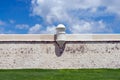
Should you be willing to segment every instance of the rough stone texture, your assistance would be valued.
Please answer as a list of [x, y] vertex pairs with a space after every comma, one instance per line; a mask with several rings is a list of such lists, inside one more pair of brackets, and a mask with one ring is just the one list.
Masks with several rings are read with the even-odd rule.
[[67, 41], [63, 48], [61, 50], [55, 41], [1, 41], [0, 44], [0, 68], [3, 69], [12, 69], [31, 68], [49, 68], [53, 69], [68, 68], [120, 68], [120, 41], [71, 41]]

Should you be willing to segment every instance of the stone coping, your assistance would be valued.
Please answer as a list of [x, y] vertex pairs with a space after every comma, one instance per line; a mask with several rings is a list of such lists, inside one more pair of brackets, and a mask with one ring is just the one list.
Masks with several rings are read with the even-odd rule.
[[[53, 34], [0, 34], [0, 41], [55, 41], [55, 35]], [[66, 34], [66, 41], [120, 41], [120, 34]]]

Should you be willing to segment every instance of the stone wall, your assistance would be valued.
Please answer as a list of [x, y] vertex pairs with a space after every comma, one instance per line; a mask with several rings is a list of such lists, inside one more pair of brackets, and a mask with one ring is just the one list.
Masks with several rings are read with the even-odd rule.
[[[87, 37], [89, 39], [80, 40], [78, 37], [74, 38], [74, 41], [72, 38], [68, 37], [69, 40], [66, 41], [65, 44], [61, 50], [54, 38], [54, 34], [50, 39], [50, 36], [48, 34], [49, 38], [47, 40], [47, 36], [43, 35], [44, 37], [41, 37], [41, 35], [39, 35], [35, 38], [35, 37], [33, 38], [29, 36], [30, 37], [26, 38], [20, 37], [22, 38], [21, 40], [17, 37], [11, 38], [7, 38], [6, 40], [5, 36], [0, 37], [1, 38], [0, 45], [0, 69], [14, 69], [33, 68], [40, 68], [44, 69], [48, 68], [51, 69], [72, 68], [113, 68], [120, 68], [120, 42], [119, 38], [116, 38], [107, 40], [104, 37], [104, 41], [102, 38], [98, 40], [93, 40]], [[83, 37], [79, 35], [78, 35], [76, 36]], [[11, 36], [10, 34], [9, 37]], [[32, 36], [34, 36], [33, 34]], [[74, 35], [70, 35], [72, 36]], [[44, 40], [42, 39], [44, 38]], [[74, 36], [75, 37], [75, 34]]]

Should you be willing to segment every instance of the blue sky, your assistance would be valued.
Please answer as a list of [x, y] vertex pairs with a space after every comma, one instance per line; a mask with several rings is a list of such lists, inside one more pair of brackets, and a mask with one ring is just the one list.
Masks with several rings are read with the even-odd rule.
[[59, 24], [63, 24], [65, 25], [67, 29], [66, 32], [69, 34], [107, 34], [119, 34], [120, 32], [120, 0], [2, 0], [0, 3], [0, 34], [51, 34], [55, 33], [55, 27]]

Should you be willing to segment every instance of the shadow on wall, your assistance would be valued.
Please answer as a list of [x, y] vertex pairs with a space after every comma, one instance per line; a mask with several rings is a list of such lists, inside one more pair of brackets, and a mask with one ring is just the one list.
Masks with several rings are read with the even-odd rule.
[[60, 46], [56, 41], [56, 36], [55, 34], [54, 39], [55, 43], [54, 41], [55, 49], [55, 53], [57, 57], [63, 56], [62, 55], [65, 49], [66, 41], [63, 46], [64, 47], [60, 47]]
[[62, 56], [63, 52], [64, 52], [66, 43], [62, 46], [64, 47], [60, 47], [58, 43], [56, 41], [55, 44], [55, 53], [57, 57], [58, 57]]

